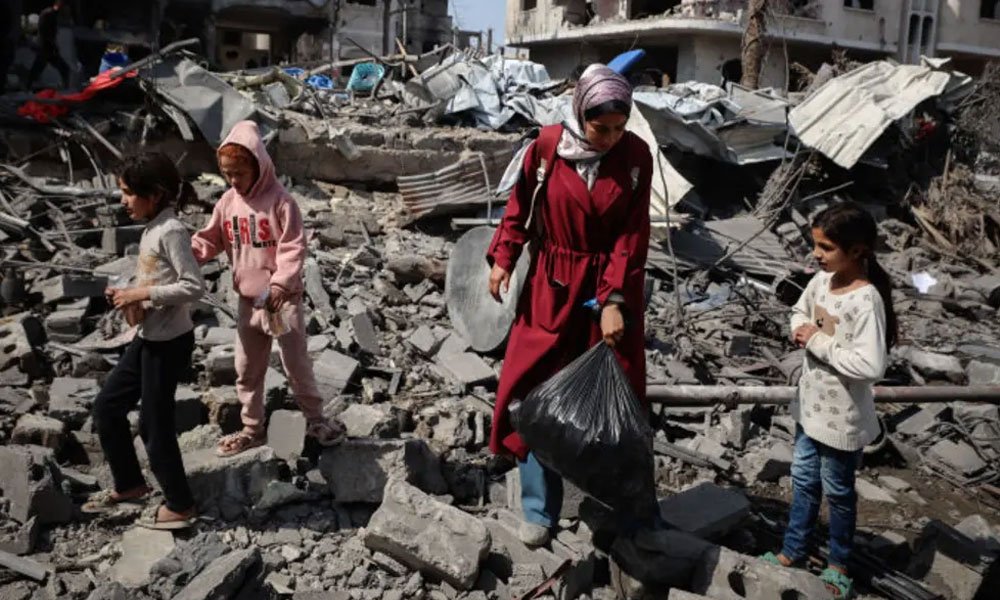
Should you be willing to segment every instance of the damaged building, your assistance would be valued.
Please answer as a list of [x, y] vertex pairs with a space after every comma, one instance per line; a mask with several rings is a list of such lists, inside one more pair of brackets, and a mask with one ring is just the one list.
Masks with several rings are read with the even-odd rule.
[[[670, 77], [670, 81], [702, 81], [739, 80], [740, 54], [748, 3], [734, 0], [507, 0], [507, 44], [530, 49], [531, 58], [546, 65], [553, 77], [567, 76], [579, 65], [605, 61], [637, 45], [647, 51], [648, 67]], [[979, 73], [990, 59], [1000, 56], [1000, 16], [994, 0], [892, 0], [877, 2], [869, 0], [779, 0], [766, 3], [767, 52], [760, 84], [795, 89], [791, 64], [796, 62], [815, 69], [834, 47], [844, 49], [860, 60], [891, 58], [903, 63], [918, 64], [920, 56], [952, 58], [953, 67], [971, 74]]]

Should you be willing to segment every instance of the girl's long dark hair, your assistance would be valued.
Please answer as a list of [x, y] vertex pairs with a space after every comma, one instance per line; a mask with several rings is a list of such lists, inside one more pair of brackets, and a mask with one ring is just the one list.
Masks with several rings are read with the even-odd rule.
[[886, 342], [888, 347], [892, 347], [898, 340], [898, 323], [892, 300], [892, 284], [890, 276], [877, 261], [874, 251], [877, 241], [877, 225], [874, 219], [862, 206], [855, 202], [844, 202], [825, 209], [815, 216], [812, 227], [819, 229], [845, 252], [849, 252], [857, 246], [865, 247], [865, 259], [867, 266], [867, 278], [875, 286], [883, 300], [886, 317]]
[[170, 205], [180, 212], [191, 201], [196, 200], [197, 196], [191, 184], [182, 179], [174, 162], [165, 155], [158, 152], [144, 152], [128, 156], [118, 165], [117, 174], [126, 185], [140, 197], [147, 198], [160, 197], [157, 208], [157, 213]]

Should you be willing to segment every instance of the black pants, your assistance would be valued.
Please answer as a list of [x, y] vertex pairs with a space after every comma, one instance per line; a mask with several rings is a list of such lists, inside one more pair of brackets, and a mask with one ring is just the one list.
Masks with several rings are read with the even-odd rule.
[[180, 512], [193, 508], [194, 502], [184, 469], [175, 429], [175, 394], [179, 376], [189, 369], [194, 346], [194, 332], [189, 332], [172, 340], [160, 342], [150, 341], [137, 337], [128, 347], [96, 398], [94, 409], [95, 422], [104, 454], [112, 472], [116, 491], [124, 492], [145, 484], [129, 430], [127, 414], [140, 401], [140, 435], [145, 444], [151, 469], [162, 489], [169, 509]]
[[47, 64], [52, 64], [58, 71], [62, 77], [63, 87], [68, 87], [70, 72], [69, 66], [62, 57], [55, 43], [42, 43], [36, 56], [30, 71], [27, 84], [30, 91], [32, 85], [41, 74]]

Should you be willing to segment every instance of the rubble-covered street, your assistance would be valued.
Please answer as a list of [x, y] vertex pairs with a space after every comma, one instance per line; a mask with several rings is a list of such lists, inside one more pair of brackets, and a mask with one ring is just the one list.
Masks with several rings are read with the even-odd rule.
[[[504, 342], [515, 308], [488, 298], [485, 250], [513, 183], [508, 164], [523, 150], [527, 131], [571, 117], [572, 81], [551, 79], [542, 64], [446, 46], [418, 55], [404, 51], [350, 60], [235, 71], [209, 70], [195, 43], [182, 43], [120, 71], [110, 71], [90, 99], [58, 101], [12, 90], [0, 97], [0, 307], [0, 600], [122, 600], [126, 599], [473, 600], [520, 598], [830, 599], [820, 579], [826, 516], [817, 532], [818, 551], [802, 569], [781, 569], [756, 558], [779, 547], [789, 510], [794, 423], [787, 410], [805, 353], [789, 341], [788, 311], [813, 273], [809, 220], [826, 206], [849, 199], [863, 203], [879, 222], [879, 259], [892, 277], [901, 338], [875, 397], [884, 435], [865, 449], [857, 483], [859, 513], [853, 569], [861, 598], [988, 600], [1000, 580], [1000, 62], [973, 78], [942, 64], [855, 63], [836, 53], [800, 92], [687, 82], [636, 88], [630, 128], [654, 147], [653, 230], [647, 267], [646, 353], [659, 506], [668, 529], [615, 538], [606, 508], [567, 484], [558, 535], [540, 549], [524, 546], [516, 532], [522, 517], [516, 461], [490, 453], [488, 443]], [[105, 299], [105, 288], [134, 274], [141, 228], [124, 214], [113, 165], [138, 148], [171, 155], [200, 198], [180, 216], [193, 232], [204, 225], [225, 188], [213, 151], [236, 121], [258, 122], [281, 179], [300, 206], [310, 238], [305, 280], [309, 348], [327, 415], [344, 421], [350, 439], [331, 449], [305, 442], [306, 420], [295, 404], [275, 348], [266, 377], [267, 444], [230, 458], [216, 455], [217, 439], [242, 427], [236, 389], [234, 283], [225, 257], [202, 267], [209, 290], [196, 307], [194, 365], [177, 392], [176, 430], [199, 515], [197, 527], [177, 534], [137, 527], [143, 505], [128, 505], [96, 518], [79, 510], [89, 495], [113, 484], [91, 415], [95, 394], [136, 332]], [[385, 74], [350, 91], [331, 74], [358, 65], [378, 66]], [[146, 468], [136, 411], [131, 433]], [[851, 119], [865, 119], [872, 127], [849, 129]]]

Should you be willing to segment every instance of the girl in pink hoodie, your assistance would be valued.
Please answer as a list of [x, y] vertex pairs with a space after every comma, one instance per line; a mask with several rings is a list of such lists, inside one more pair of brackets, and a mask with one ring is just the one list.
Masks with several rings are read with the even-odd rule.
[[[303, 284], [301, 275], [307, 250], [302, 217], [298, 206], [277, 179], [273, 163], [266, 150], [255, 122], [243, 121], [236, 124], [218, 151], [220, 172], [231, 186], [215, 206], [210, 222], [192, 237], [192, 249], [199, 263], [207, 262], [224, 251], [232, 265], [234, 286], [239, 296], [236, 354], [237, 391], [242, 407], [243, 430], [221, 438], [217, 452], [225, 457], [265, 444], [263, 386], [270, 357], [273, 335], [277, 333], [281, 359], [297, 403], [308, 420], [307, 434], [326, 446], [338, 444], [345, 436], [345, 428], [340, 422], [323, 418], [322, 404], [307, 348], [302, 300]], [[266, 312], [282, 315], [289, 328], [288, 333], [273, 332]]]

